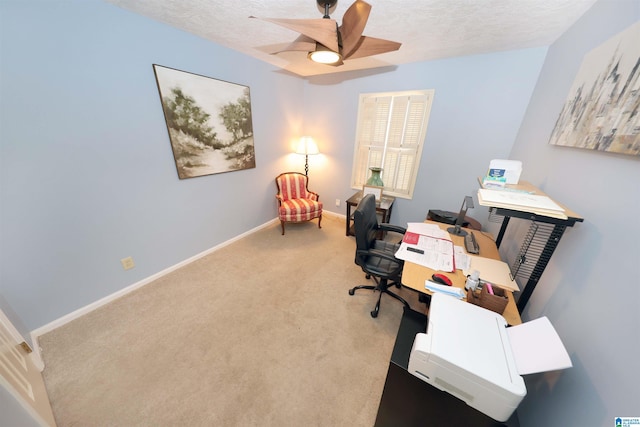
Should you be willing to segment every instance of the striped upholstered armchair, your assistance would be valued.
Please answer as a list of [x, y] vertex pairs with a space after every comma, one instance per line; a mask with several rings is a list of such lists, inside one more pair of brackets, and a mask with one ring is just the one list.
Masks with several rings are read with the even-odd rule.
[[318, 227], [321, 228], [321, 224], [323, 204], [319, 200], [319, 194], [308, 190], [308, 177], [303, 174], [295, 172], [286, 172], [277, 176], [275, 180], [278, 190], [276, 197], [278, 204], [278, 215], [282, 228], [282, 235], [285, 235], [285, 222], [295, 222], [308, 221], [318, 217]]

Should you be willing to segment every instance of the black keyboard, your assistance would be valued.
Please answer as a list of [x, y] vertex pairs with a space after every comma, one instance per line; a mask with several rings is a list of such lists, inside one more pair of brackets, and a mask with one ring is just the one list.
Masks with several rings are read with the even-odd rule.
[[468, 253], [474, 254], [478, 254], [479, 252], [479, 247], [476, 241], [475, 236], [473, 232], [469, 232], [464, 238], [464, 240], [465, 248]]

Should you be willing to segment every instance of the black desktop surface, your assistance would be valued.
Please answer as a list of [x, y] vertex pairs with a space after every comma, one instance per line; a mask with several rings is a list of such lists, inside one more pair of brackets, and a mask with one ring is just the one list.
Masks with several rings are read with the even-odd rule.
[[410, 353], [416, 333], [425, 333], [428, 320], [426, 315], [409, 309], [405, 309], [398, 332], [375, 424], [376, 427], [472, 426], [476, 427], [503, 426], [518, 427], [519, 423], [516, 412], [506, 423], [499, 422], [476, 410], [457, 398], [432, 386], [411, 374], [407, 370]]
[[391, 362], [396, 364], [406, 370], [408, 369], [408, 364], [411, 350], [415, 337], [416, 333], [425, 333], [428, 321], [428, 317], [422, 313], [409, 309], [405, 309], [403, 315], [399, 328], [391, 358]]

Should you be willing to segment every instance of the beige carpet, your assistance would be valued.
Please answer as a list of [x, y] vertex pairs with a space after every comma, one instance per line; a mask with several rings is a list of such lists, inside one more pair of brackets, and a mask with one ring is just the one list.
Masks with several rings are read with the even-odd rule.
[[[373, 426], [402, 310], [402, 303], [384, 295], [378, 319], [369, 317], [378, 294], [362, 290], [349, 297], [348, 288], [368, 282], [354, 261], [355, 239], [344, 235], [344, 220], [326, 215], [319, 230], [317, 221], [287, 226], [286, 235], [281, 237], [279, 223], [265, 228], [51, 332], [39, 339], [46, 365], [44, 376], [58, 426]], [[404, 289], [398, 291], [414, 308], [423, 309], [414, 292]]]

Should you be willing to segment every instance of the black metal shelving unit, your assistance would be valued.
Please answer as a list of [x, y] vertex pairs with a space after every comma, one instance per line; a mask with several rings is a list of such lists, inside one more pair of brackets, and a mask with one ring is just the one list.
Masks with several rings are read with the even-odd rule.
[[546, 216], [528, 212], [500, 207], [490, 207], [491, 214], [503, 217], [499, 233], [496, 240], [496, 244], [499, 248], [505, 234], [511, 218], [517, 218], [531, 221], [528, 232], [520, 247], [517, 257], [510, 265], [511, 273], [514, 278], [521, 278], [527, 282], [520, 294], [517, 303], [518, 311], [522, 313], [537, 285], [547, 265], [567, 227], [573, 227], [576, 222], [584, 222], [583, 218], [575, 216], [569, 216], [565, 219]]

